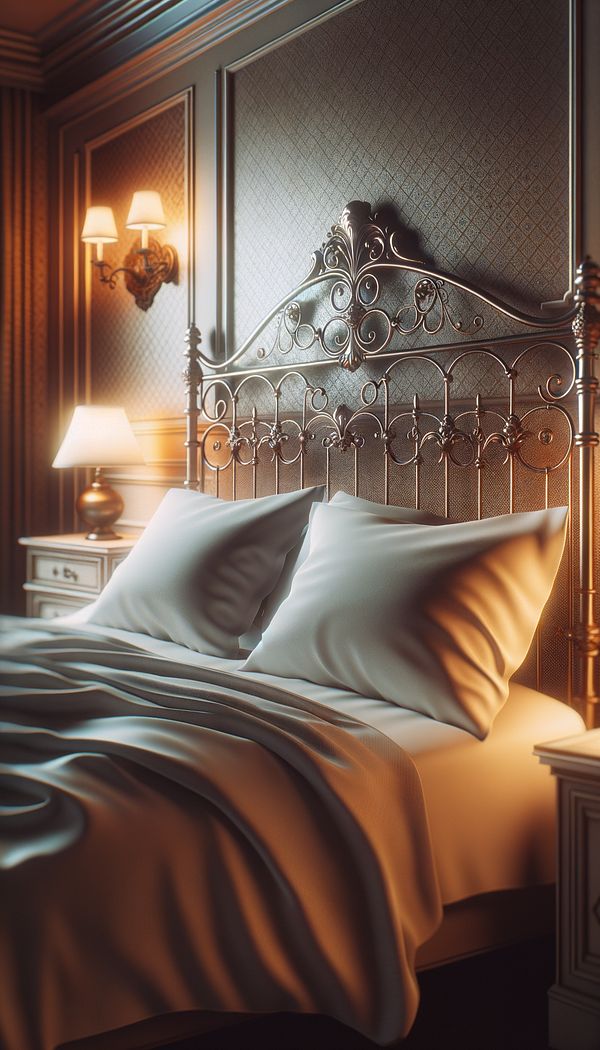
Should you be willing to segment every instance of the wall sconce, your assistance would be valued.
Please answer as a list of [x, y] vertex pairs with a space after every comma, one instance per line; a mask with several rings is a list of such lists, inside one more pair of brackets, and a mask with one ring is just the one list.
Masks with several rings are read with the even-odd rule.
[[115, 289], [117, 274], [123, 273], [126, 288], [134, 297], [137, 306], [146, 311], [151, 306], [156, 294], [163, 283], [178, 283], [178, 257], [175, 247], [161, 244], [153, 238], [149, 240], [148, 231], [166, 228], [166, 223], [160, 195], [157, 191], [137, 191], [133, 195], [126, 223], [126, 228], [141, 231], [141, 247], [132, 249], [125, 258], [123, 266], [112, 270], [103, 257], [104, 244], [117, 242], [118, 236], [112, 208], [104, 206], [93, 206], [88, 208], [81, 236], [82, 242], [96, 245], [96, 258], [91, 262], [100, 272], [100, 281], [111, 289]]

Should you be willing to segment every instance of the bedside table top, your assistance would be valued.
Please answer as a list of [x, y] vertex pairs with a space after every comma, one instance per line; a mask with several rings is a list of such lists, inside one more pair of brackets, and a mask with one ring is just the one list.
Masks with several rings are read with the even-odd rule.
[[108, 540], [87, 540], [84, 533], [44, 536], [22, 537], [17, 541], [23, 546], [49, 549], [55, 551], [62, 548], [90, 553], [94, 552], [101, 554], [130, 549], [138, 539], [138, 535], [129, 534], [121, 535], [118, 539]]
[[595, 729], [577, 735], [538, 745], [534, 748], [534, 753], [542, 763], [549, 764], [554, 767], [582, 771], [587, 769], [589, 773], [594, 769], [598, 776], [600, 772], [600, 729]]

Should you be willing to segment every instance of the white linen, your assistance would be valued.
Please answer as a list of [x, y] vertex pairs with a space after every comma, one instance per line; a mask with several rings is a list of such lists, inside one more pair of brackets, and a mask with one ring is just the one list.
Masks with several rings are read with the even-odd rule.
[[[301, 692], [370, 725], [401, 745], [411, 756], [419, 774], [425, 800], [437, 875], [444, 906], [480, 894], [547, 884], [555, 882], [556, 852], [556, 783], [547, 766], [542, 766], [532, 753], [535, 745], [585, 731], [582, 716], [562, 702], [512, 681], [507, 702], [500, 711], [488, 736], [482, 742], [463, 730], [379, 701], [323, 687], [308, 688], [305, 682]], [[301, 691], [298, 682], [287, 682], [294, 691]]]
[[[580, 733], [586, 728], [579, 714], [560, 701], [511, 681], [508, 700], [498, 715], [488, 736], [482, 742], [467, 732], [402, 707], [352, 692], [305, 681], [255, 673], [251, 679], [306, 697], [376, 729], [409, 753], [421, 779], [442, 903], [446, 905], [475, 895], [551, 883], [555, 877], [555, 783], [548, 767], [541, 765], [532, 753], [535, 744]], [[193, 667], [211, 667], [236, 671], [243, 661], [219, 659], [141, 635], [106, 629], [103, 633], [112, 637], [130, 640], [147, 651]], [[60, 622], [73, 622], [75, 616], [68, 616]]]
[[[69, 628], [33, 621], [15, 623], [18, 633], [4, 636], [1, 843], [3, 938], [0, 944], [0, 1044], [7, 1050], [52, 1050], [58, 1044], [169, 1012], [192, 1010], [256, 1012], [290, 1010], [327, 1013], [382, 1043], [397, 1039], [410, 1028], [418, 1002], [413, 956], [441, 920], [441, 908], [419, 778], [410, 757], [375, 729], [303, 697], [216, 667], [165, 659], [121, 632]], [[161, 643], [175, 657], [180, 648]]]
[[398, 524], [368, 512], [332, 505], [314, 505], [310, 515], [308, 556], [293, 578], [290, 592], [244, 665], [244, 669], [346, 688], [408, 707], [484, 738], [508, 694], [508, 682], [526, 656], [557, 571], [565, 542], [567, 511], [565, 507], [445, 525]]
[[419, 509], [388, 504], [377, 503], [363, 498], [354, 496], [340, 489], [329, 502], [333, 505], [354, 510], [361, 510], [401, 524], [414, 524], [437, 525], [448, 524], [450, 520]]
[[118, 567], [93, 606], [86, 611], [89, 622], [136, 631], [180, 643], [197, 650], [218, 655], [238, 655], [240, 637], [250, 630], [263, 601], [277, 585], [289, 552], [299, 544], [313, 500], [323, 498], [322, 486], [237, 502], [226, 501], [198, 492], [174, 489], [168, 492], [127, 558]]
[[[276, 587], [263, 603], [262, 614], [257, 625], [260, 630], [246, 636], [240, 643], [242, 649], [253, 650], [260, 640], [261, 636], [290, 592], [294, 576], [306, 560], [309, 550], [308, 524], [304, 529], [301, 541], [287, 557], [281, 576]], [[389, 520], [404, 524], [415, 523], [432, 525], [447, 524], [448, 520], [416, 509], [379, 504], [371, 501], [353, 496], [339, 489], [329, 502], [334, 505], [351, 509], [367, 511], [385, 517]]]

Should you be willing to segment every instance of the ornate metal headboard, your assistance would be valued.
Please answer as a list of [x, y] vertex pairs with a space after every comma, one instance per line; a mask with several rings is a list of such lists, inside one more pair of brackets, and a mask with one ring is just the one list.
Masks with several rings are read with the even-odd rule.
[[600, 439], [594, 420], [598, 383], [595, 373], [596, 348], [600, 339], [600, 269], [588, 259], [578, 267], [574, 305], [559, 316], [532, 316], [414, 257], [398, 229], [363, 202], [351, 202], [313, 259], [309, 276], [266, 316], [242, 346], [219, 362], [200, 352], [200, 331], [192, 324], [186, 338], [187, 438], [186, 488], [212, 484], [215, 493], [238, 499], [325, 481], [329, 493], [340, 486], [381, 502], [411, 503], [462, 519], [565, 503], [570, 507], [569, 541], [559, 586], [532, 651], [530, 673], [536, 684], [580, 706], [589, 726], [600, 722], [598, 679], [600, 637], [595, 606], [595, 570], [598, 524], [594, 508], [594, 451]]

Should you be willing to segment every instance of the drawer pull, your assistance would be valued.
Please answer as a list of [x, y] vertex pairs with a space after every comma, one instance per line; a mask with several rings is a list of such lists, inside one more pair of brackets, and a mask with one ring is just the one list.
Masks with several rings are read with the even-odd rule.
[[[74, 570], [66, 566], [64, 566], [62, 572], [64, 579], [69, 580], [78, 581], [79, 577], [78, 573]], [[52, 569], [52, 573], [55, 577], [59, 576], [59, 570], [56, 566]]]

